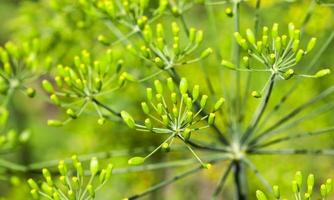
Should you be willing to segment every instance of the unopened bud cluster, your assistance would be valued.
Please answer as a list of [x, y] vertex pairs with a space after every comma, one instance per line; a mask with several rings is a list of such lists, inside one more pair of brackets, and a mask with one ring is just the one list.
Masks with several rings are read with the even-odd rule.
[[[330, 73], [330, 69], [324, 69], [319, 71], [313, 75], [307, 75], [297, 74], [293, 68], [301, 62], [305, 56], [309, 54], [315, 47], [317, 39], [315, 38], [311, 38], [305, 47], [302, 47], [301, 32], [298, 28], [297, 30], [291, 22], [288, 27], [288, 34], [279, 34], [279, 26], [276, 22], [271, 29], [266, 26], [262, 27], [262, 36], [258, 39], [251, 29], [247, 29], [244, 37], [239, 32], [235, 32], [234, 35], [237, 42], [243, 50], [247, 51], [247, 56], [242, 57], [241, 62], [241, 66], [237, 66], [230, 62], [225, 60], [222, 61], [222, 65], [233, 70], [243, 70], [239, 67], [242, 67], [249, 71], [267, 71], [280, 77], [285, 80], [289, 79], [295, 75], [306, 77], [319, 78]], [[265, 68], [254, 68], [259, 63]]]
[[186, 143], [190, 138], [192, 134], [198, 131], [209, 127], [215, 122], [216, 114], [215, 114], [222, 106], [225, 100], [221, 98], [216, 102], [211, 110], [211, 113], [203, 115], [201, 112], [206, 109], [208, 102], [208, 95], [200, 95], [200, 89], [199, 85], [195, 85], [193, 88], [189, 88], [187, 80], [182, 78], [178, 87], [178, 89], [171, 78], [167, 78], [165, 85], [158, 80], [154, 81], [155, 89], [149, 88], [146, 89], [147, 101], [141, 103], [142, 110], [147, 116], [143, 124], [140, 124], [135, 121], [129, 113], [122, 111], [121, 114], [124, 121], [130, 128], [134, 128], [139, 131], [150, 132], [158, 134], [167, 134], [170, 136], [160, 147], [167, 149], [169, 148], [174, 138], [179, 138]]
[[[147, 25], [143, 27], [142, 33], [143, 39], [144, 37], [145, 44], [139, 47], [135, 47], [132, 45], [128, 45], [127, 49], [136, 55], [161, 69], [168, 69], [177, 66], [193, 63], [205, 58], [210, 55], [213, 51], [210, 47], [202, 51], [199, 57], [195, 58], [192, 54], [198, 49], [203, 40], [203, 31], [190, 28], [189, 33], [187, 36], [187, 42], [182, 42], [180, 32], [180, 27], [176, 22], [172, 22], [171, 25], [172, 38], [167, 38], [163, 25], [159, 23], [154, 27]], [[188, 58], [192, 56], [194, 58]]]
[[35, 89], [28, 87], [27, 84], [31, 82], [33, 78], [37, 78], [43, 67], [49, 68], [52, 59], [48, 58], [42, 62], [36, 57], [39, 52], [40, 46], [39, 40], [32, 40], [34, 41], [24, 43], [21, 45], [14, 44], [13, 42], [8, 42], [2, 47], [0, 47], [0, 93], [4, 95], [8, 95], [9, 91], [20, 90], [24, 92], [27, 96], [31, 97], [35, 97]]
[[[130, 79], [130, 75], [125, 72], [122, 72], [123, 60], [117, 59], [112, 50], [108, 50], [102, 58], [98, 60], [93, 60], [89, 52], [84, 50], [81, 55], [74, 58], [74, 66], [68, 66], [58, 65], [56, 68], [56, 74], [52, 81], [46, 80], [42, 80], [42, 87], [50, 96], [50, 101], [57, 106], [65, 108], [68, 116], [68, 121], [76, 118], [87, 108], [88, 104], [93, 104], [94, 107], [100, 118], [103, 119], [102, 111], [96, 103], [96, 100], [106, 96], [122, 87], [125, 83], [127, 79]], [[56, 120], [49, 120], [47, 124], [57, 126], [63, 125], [64, 122]]]
[[97, 158], [93, 157], [90, 162], [89, 168], [90, 178], [86, 178], [85, 171], [82, 163], [78, 160], [77, 156], [72, 156], [72, 168], [68, 168], [67, 164], [63, 161], [60, 161], [58, 165], [59, 177], [53, 177], [48, 169], [42, 169], [44, 180], [39, 184], [40, 181], [35, 181], [34, 179], [30, 179], [27, 181], [30, 188], [30, 193], [33, 199], [71, 200], [85, 199], [90, 200], [95, 199], [96, 193], [110, 179], [112, 172], [113, 167], [112, 164], [108, 164], [107, 167], [102, 169], [99, 165]]
[[[314, 193], [315, 179], [313, 174], [309, 174], [304, 182], [303, 178], [303, 174], [299, 171], [297, 172], [296, 172], [295, 176], [292, 182], [292, 188], [294, 199], [298, 200], [302, 199], [306, 200], [317, 199], [312, 197], [316, 196], [318, 195]], [[320, 185], [320, 193], [321, 199], [325, 200], [329, 198], [329, 196], [333, 189], [333, 184], [332, 179], [327, 179], [326, 182]], [[273, 197], [275, 198], [267, 198], [267, 196], [261, 191], [260, 190], [256, 191], [256, 196], [258, 200], [279, 199], [285, 200], [287, 198], [283, 198], [281, 194], [279, 186], [275, 185], [273, 187]]]

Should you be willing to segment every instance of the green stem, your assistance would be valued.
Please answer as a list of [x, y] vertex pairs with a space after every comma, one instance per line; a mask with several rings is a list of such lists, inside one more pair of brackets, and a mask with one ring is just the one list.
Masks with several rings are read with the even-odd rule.
[[246, 179], [245, 169], [241, 161], [239, 160], [235, 160], [233, 166], [234, 164], [234, 181], [236, 189], [237, 200], [246, 200], [247, 198], [246, 189], [247, 191], [247, 184], [245, 179]]
[[220, 194], [228, 177], [233, 166], [232, 162], [231, 164], [229, 164], [227, 168], [224, 172], [214, 192], [211, 199], [214, 200], [216, 200]]

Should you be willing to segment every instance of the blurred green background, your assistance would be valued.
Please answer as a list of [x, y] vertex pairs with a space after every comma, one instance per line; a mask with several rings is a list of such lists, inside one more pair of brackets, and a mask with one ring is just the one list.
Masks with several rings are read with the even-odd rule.
[[[104, 127], [97, 124], [97, 117], [92, 113], [88, 113], [74, 122], [59, 128], [49, 127], [45, 124], [48, 118], [61, 118], [65, 115], [55, 107], [48, 103], [48, 98], [40, 89], [40, 84], [37, 80], [34, 86], [39, 89], [36, 98], [30, 99], [21, 94], [17, 94], [11, 104], [15, 114], [12, 120], [13, 126], [22, 129], [29, 128], [32, 132], [32, 138], [26, 146], [4, 157], [13, 161], [29, 163], [66, 158], [74, 154], [80, 155], [113, 150], [132, 149], [160, 144], [161, 138], [148, 134], [139, 133], [131, 130], [119, 123], [108, 122]], [[98, 43], [96, 38], [101, 34], [107, 35], [111, 40], [115, 39], [99, 19], [86, 19], [81, 11], [76, 6], [75, 0], [0, 0], [0, 39], [1, 45], [10, 39], [18, 42], [35, 38], [42, 38], [45, 49], [44, 56], [50, 56], [54, 58], [54, 62], [68, 64], [72, 62], [72, 58], [84, 49], [89, 49], [96, 57], [105, 47]], [[334, 158], [326, 156], [253, 156], [252, 158], [265, 178], [272, 184], [279, 184], [289, 192], [292, 177], [295, 171], [302, 170], [305, 174], [312, 172], [316, 174], [317, 184], [327, 177], [333, 177], [334, 171]], [[227, 166], [220, 164], [209, 171], [205, 171], [178, 182], [142, 199], [208, 199], [216, 185], [223, 170]], [[231, 54], [232, 28], [232, 19], [226, 16], [223, 12], [228, 5], [213, 6], [217, 28], [217, 33], [213, 32], [205, 12], [202, 7], [196, 7], [187, 12], [186, 19], [190, 25], [204, 30], [206, 46], [219, 47], [222, 56], [229, 59]], [[111, 180], [98, 195], [97, 199], [119, 199], [141, 191], [153, 184], [187, 168], [182, 168], [113, 175]], [[271, 26], [275, 21], [285, 26], [290, 22], [300, 25], [308, 10], [311, 0], [290, 1], [276, 0], [263, 0], [260, 12], [260, 25], [266, 25]], [[322, 44], [334, 28], [334, 9], [317, 5], [311, 18], [305, 29], [305, 38], [318, 37], [319, 41], [316, 48], [320, 49]], [[118, 110], [128, 109], [137, 117], [141, 117], [139, 104], [144, 97], [144, 89], [150, 82], [140, 85], [131, 83], [123, 90], [110, 99], [108, 103]], [[179, 69], [180, 74], [189, 78], [191, 83], [200, 83], [208, 91], [203, 74], [205, 70], [214, 81], [213, 87], [218, 90], [222, 87], [227, 89], [233, 84], [216, 78], [217, 63], [213, 55], [206, 61], [204, 67], [197, 64]], [[333, 76], [320, 80], [304, 80], [296, 92], [274, 119], [279, 117], [326, 88], [333, 83]], [[0, 181], [0, 195], [8, 199], [29, 199], [28, 191], [24, 179], [28, 177], [22, 175], [22, 182], [13, 187], [9, 181]], [[311, 139], [304, 139], [296, 140], [283, 146], [334, 148], [334, 136], [324, 135]], [[334, 123], [333, 115], [329, 112], [306, 121], [299, 127], [294, 127], [294, 131], [312, 129], [329, 126]], [[241, 25], [242, 29], [253, 27], [254, 6], [255, 0], [241, 4]], [[125, 62], [126, 70], [137, 76], [150, 73], [150, 69], [145, 68], [135, 57], [128, 57]], [[334, 42], [322, 56], [316, 66], [320, 68], [328, 67], [333, 69], [334, 61], [333, 52]], [[250, 171], [249, 178], [250, 195], [254, 195], [255, 189], [263, 187]], [[234, 193], [231, 176], [223, 192], [225, 199], [231, 199]], [[110, 158], [117, 168], [127, 167], [126, 161], [130, 157]], [[277, 102], [281, 93], [287, 90], [289, 82], [279, 83], [279, 88], [275, 93], [273, 102]], [[159, 154], [151, 162], [157, 162], [180, 156], [172, 154], [166, 157]], [[254, 78], [252, 84], [254, 89], [259, 89], [264, 79]], [[250, 99], [250, 114], [257, 100]], [[125, 50], [120, 45], [115, 47], [121, 55]], [[171, 18], [166, 17], [163, 21], [168, 24]]]

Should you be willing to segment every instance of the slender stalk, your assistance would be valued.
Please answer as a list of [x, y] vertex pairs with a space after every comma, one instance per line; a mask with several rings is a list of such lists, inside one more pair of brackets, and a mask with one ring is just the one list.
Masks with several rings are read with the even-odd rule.
[[270, 82], [266, 93], [262, 99], [262, 100], [256, 111], [253, 116], [249, 126], [248, 127], [245, 133], [242, 137], [242, 142], [244, 142], [252, 135], [253, 131], [256, 127], [261, 119], [262, 116], [268, 104], [274, 86], [275, 78], [275, 74], [272, 74], [270, 78]]
[[211, 199], [213, 200], [217, 199], [221, 192], [231, 170], [233, 166], [232, 162], [231, 164], [229, 164], [227, 168], [224, 172], [214, 192]]
[[236, 195], [238, 200], [246, 200], [247, 198], [247, 191], [246, 193], [247, 187], [246, 183], [247, 184], [245, 179], [246, 179], [245, 169], [241, 161], [240, 160], [236, 160], [233, 165], [234, 167], [234, 181], [236, 189]]
[[280, 149], [276, 150], [264, 149], [262, 150], [253, 150], [247, 151], [247, 153], [255, 155], [321, 155], [334, 156], [334, 150], [332, 149]]
[[99, 106], [105, 109], [114, 115], [120, 118], [121, 118], [121, 114], [118, 112], [114, 110], [108, 106], [104, 104], [97, 100], [97, 99], [94, 98], [91, 100]]

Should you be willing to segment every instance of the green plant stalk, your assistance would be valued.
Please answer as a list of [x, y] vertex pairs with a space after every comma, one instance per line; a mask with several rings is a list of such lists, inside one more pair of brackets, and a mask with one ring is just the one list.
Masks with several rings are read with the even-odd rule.
[[241, 160], [235, 160], [233, 164], [234, 168], [234, 172], [233, 170], [234, 176], [234, 183], [236, 187], [236, 196], [238, 200], [246, 200], [247, 198], [247, 187], [246, 174], [245, 167]]
[[233, 165], [234, 164], [230, 163], [227, 168], [224, 172], [214, 192], [211, 199], [214, 200], [216, 200], [219, 196], [229, 175], [233, 166]]

